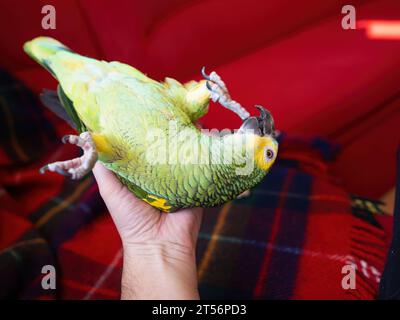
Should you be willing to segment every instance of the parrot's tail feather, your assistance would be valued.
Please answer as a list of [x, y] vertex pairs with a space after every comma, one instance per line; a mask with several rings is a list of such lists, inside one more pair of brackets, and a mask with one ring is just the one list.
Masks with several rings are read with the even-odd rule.
[[68, 123], [72, 128], [77, 129], [76, 125], [69, 116], [66, 110], [62, 105], [58, 97], [58, 96], [57, 92], [52, 90], [44, 89], [42, 93], [40, 94], [40, 98], [42, 102], [45, 106], [59, 117]]
[[[81, 133], [87, 130], [85, 126], [78, 116], [71, 100], [66, 95], [60, 84], [57, 89], [57, 93], [45, 90], [41, 96], [41, 99], [45, 106], [67, 122], [79, 132]], [[57, 79], [56, 75], [51, 66], [51, 58], [61, 51], [73, 52], [71, 50], [60, 42], [50, 37], [38, 37], [30, 41], [29, 41], [24, 44], [24, 51], [31, 57], [45, 68]]]
[[71, 50], [60, 42], [52, 38], [48, 37], [38, 37], [34, 39], [25, 43], [23, 47], [25, 52], [32, 58], [54, 75], [54, 73], [48, 63], [48, 58], [60, 51], [67, 51], [72, 52]]

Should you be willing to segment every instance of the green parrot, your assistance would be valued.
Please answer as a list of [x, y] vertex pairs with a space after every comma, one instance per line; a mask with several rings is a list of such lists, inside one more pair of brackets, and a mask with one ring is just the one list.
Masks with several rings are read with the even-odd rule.
[[[63, 136], [63, 142], [74, 144], [82, 148], [84, 152], [81, 157], [70, 160], [51, 163], [40, 169], [42, 173], [48, 170], [78, 179], [90, 172], [97, 160], [114, 173], [127, 188], [143, 201], [164, 212], [173, 212], [181, 208], [218, 206], [235, 198], [261, 181], [275, 161], [278, 150], [273, 119], [270, 113], [261, 106], [256, 106], [260, 111], [260, 117], [253, 117], [237, 102], [232, 100], [225, 84], [215, 71], [208, 74], [202, 69], [203, 80], [183, 84], [171, 78], [166, 78], [164, 82], [155, 81], [131, 66], [118, 62], [100, 61], [77, 54], [55, 39], [44, 37], [38, 37], [24, 44], [25, 52], [50, 72], [60, 82], [56, 92], [45, 90], [41, 97], [45, 105], [73, 126], [81, 134]], [[201, 129], [196, 123], [208, 110], [210, 99], [235, 112], [244, 122], [236, 132], [212, 132]]]

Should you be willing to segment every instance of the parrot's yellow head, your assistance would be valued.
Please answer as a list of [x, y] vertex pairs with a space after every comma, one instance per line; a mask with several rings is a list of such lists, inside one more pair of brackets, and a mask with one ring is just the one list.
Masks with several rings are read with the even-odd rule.
[[260, 112], [260, 117], [248, 117], [243, 123], [239, 130], [239, 133], [250, 133], [248, 143], [250, 143], [250, 147], [253, 151], [254, 163], [257, 168], [263, 171], [268, 171], [275, 161], [278, 153], [278, 143], [275, 139], [274, 121], [270, 112], [261, 106], [256, 106]]
[[275, 161], [277, 156], [278, 150], [278, 144], [276, 140], [271, 136], [260, 136], [254, 135], [254, 162], [256, 167], [264, 171], [268, 171]]

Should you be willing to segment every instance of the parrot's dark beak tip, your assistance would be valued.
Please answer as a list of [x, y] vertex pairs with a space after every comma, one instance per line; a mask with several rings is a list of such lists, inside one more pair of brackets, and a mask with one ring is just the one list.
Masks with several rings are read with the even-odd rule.
[[261, 112], [259, 117], [252, 116], [247, 118], [243, 121], [242, 125], [239, 130], [239, 132], [244, 132], [247, 130], [253, 130], [254, 133], [260, 136], [269, 136], [276, 137], [275, 133], [274, 122], [273, 118], [270, 112], [266, 109], [259, 105], [254, 106]]
[[255, 105], [256, 108], [260, 111], [260, 115], [257, 119], [259, 124], [259, 128], [261, 132], [261, 136], [269, 135], [270, 136], [275, 137], [275, 133], [274, 120], [270, 111], [264, 108], [263, 106], [259, 105]]

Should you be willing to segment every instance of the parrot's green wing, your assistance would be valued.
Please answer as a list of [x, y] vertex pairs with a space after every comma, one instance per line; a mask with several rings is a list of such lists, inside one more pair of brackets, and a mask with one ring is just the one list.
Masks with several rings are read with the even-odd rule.
[[67, 114], [73, 123], [74, 123], [75, 127], [79, 133], [85, 132], [87, 130], [84, 124], [80, 119], [73, 105], [72, 101], [68, 98], [60, 85], [57, 88], [57, 93], [60, 101], [65, 110], [66, 110]]

